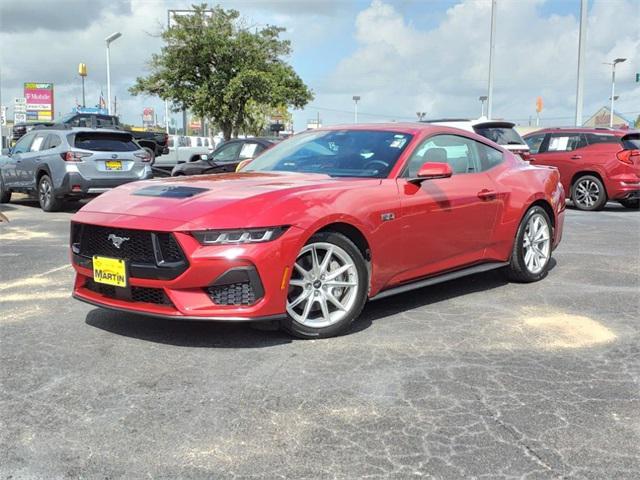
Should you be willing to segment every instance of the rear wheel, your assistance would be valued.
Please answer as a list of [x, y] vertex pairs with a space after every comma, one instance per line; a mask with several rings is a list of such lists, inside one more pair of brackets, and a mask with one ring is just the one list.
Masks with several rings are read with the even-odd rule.
[[576, 180], [572, 189], [572, 199], [575, 206], [581, 210], [590, 211], [599, 210], [603, 208], [607, 201], [607, 195], [604, 186], [599, 178], [591, 175], [584, 175]]
[[539, 206], [534, 206], [527, 211], [518, 229], [509, 265], [506, 270], [507, 276], [514, 281], [527, 283], [537, 281], [545, 277], [547, 273], [552, 249], [552, 229], [549, 217], [545, 210]]
[[38, 198], [41, 209], [46, 212], [54, 212], [60, 210], [62, 203], [62, 199], [56, 198], [54, 193], [52, 181], [48, 175], [43, 175], [38, 182]]
[[12, 192], [5, 187], [2, 179], [0, 176], [0, 203], [9, 203], [11, 199], [12, 193]]
[[154, 150], [148, 147], [143, 147], [143, 148], [150, 156], [150, 160], [149, 164], [152, 166], [154, 165], [155, 161], [155, 154]]
[[358, 248], [344, 235], [333, 232], [321, 232], [312, 236], [308, 243], [303, 247], [296, 259], [289, 284], [286, 307], [288, 318], [283, 326], [292, 334], [301, 338], [324, 338], [339, 335], [346, 332], [355, 318], [359, 316], [366, 302], [368, 274], [364, 258]]
[[629, 209], [633, 209], [635, 210], [640, 209], [640, 199], [629, 199], [625, 200], [619, 200], [620, 204], [624, 206], [625, 208]]

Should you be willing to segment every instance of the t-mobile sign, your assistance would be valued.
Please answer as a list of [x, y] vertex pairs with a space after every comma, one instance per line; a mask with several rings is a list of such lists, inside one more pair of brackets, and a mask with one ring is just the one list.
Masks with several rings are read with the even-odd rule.
[[26, 111], [27, 121], [52, 121], [54, 118], [54, 87], [52, 83], [35, 83], [32, 82], [24, 84], [24, 97], [26, 100]]

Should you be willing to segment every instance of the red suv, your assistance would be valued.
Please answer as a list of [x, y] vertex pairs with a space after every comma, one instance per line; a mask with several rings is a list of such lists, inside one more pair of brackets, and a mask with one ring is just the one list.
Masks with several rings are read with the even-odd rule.
[[640, 208], [640, 132], [632, 132], [625, 130], [590, 128], [548, 128], [525, 135], [524, 139], [531, 149], [528, 159], [533, 164], [555, 166], [560, 171], [562, 183], [576, 207], [581, 210], [601, 210], [608, 200], [617, 201], [627, 208], [636, 209]]

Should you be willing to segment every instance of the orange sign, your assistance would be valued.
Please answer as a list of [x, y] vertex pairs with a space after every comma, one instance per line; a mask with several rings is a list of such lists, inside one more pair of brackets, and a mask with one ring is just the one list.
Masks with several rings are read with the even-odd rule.
[[543, 102], [542, 97], [537, 97], [536, 104], [536, 110], [539, 114], [543, 109]]

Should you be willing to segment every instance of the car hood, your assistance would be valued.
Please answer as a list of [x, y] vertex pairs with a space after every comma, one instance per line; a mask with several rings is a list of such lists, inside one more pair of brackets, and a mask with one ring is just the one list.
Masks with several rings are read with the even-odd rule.
[[[157, 179], [126, 184], [101, 195], [82, 208], [73, 219], [90, 223], [110, 223], [113, 218], [143, 217], [156, 220], [148, 223], [154, 227], [141, 226], [137, 228], [156, 228], [160, 225], [165, 225], [167, 230], [203, 228], [244, 228], [295, 224], [302, 213], [330, 203], [344, 192], [381, 183], [379, 179], [357, 179], [335, 178], [322, 174], [244, 172], [238, 173]], [[123, 223], [132, 224], [131, 218]]]

